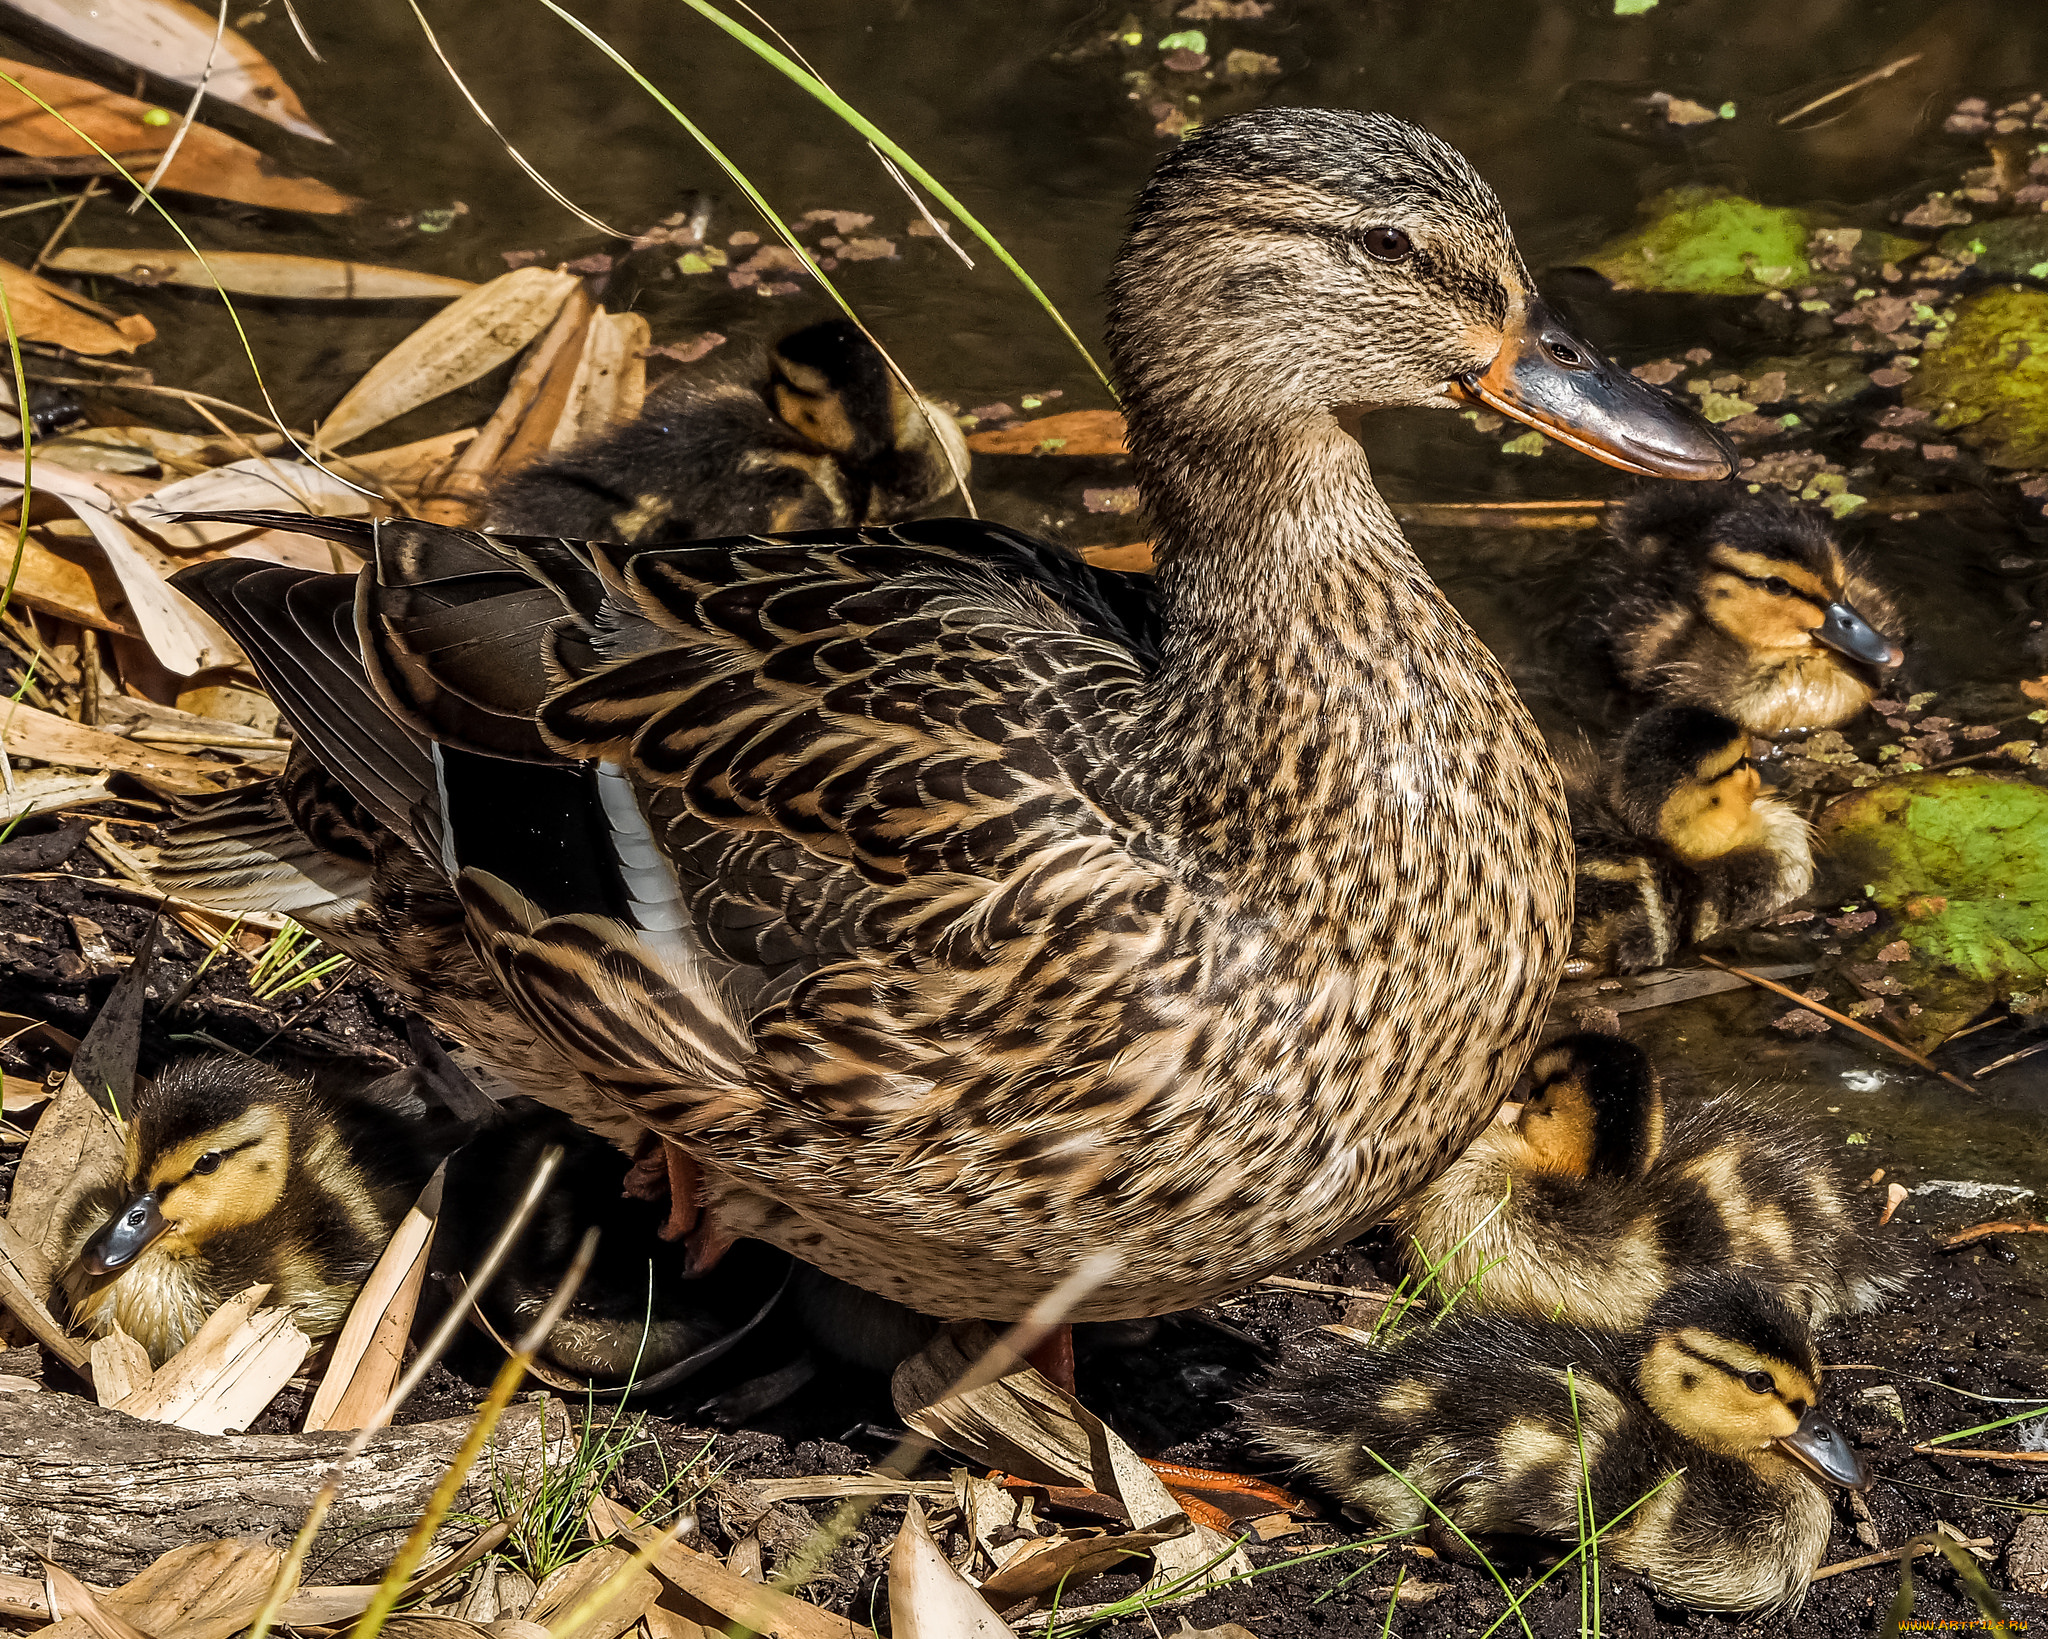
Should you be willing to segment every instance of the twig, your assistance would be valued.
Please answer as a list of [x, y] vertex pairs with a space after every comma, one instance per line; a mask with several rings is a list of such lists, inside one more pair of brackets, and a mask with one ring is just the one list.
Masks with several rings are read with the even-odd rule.
[[137, 197], [129, 206], [126, 214], [133, 216], [151, 197], [159, 182], [173, 163], [197, 117], [211, 79], [227, 26], [230, 0], [220, 0], [216, 29], [198, 80], [178, 128], [143, 184]]
[[[1913, 1558], [1935, 1551], [1936, 1543], [1922, 1541], [1899, 1548], [1888, 1549], [1820, 1568], [1813, 1572], [1808, 1581], [1814, 1582], [1855, 1571], [1896, 1562], [1904, 1558]], [[1974, 1549], [1991, 1546], [1993, 1538], [1962, 1540], [1961, 1546]]]
[[2009, 1234], [2048, 1233], [2048, 1224], [1998, 1221], [1976, 1224], [1938, 1242], [1945, 1249], [1956, 1249], [1996, 1235]]
[[85, 195], [58, 195], [45, 199], [0, 210], [0, 219], [28, 214], [83, 199]]
[[1842, 1025], [1882, 1045], [1966, 1092], [1974, 1094], [1979, 1091], [1968, 1082], [1934, 1065], [1931, 1060], [1906, 1045], [1866, 1024], [1751, 971], [1722, 962], [1712, 956], [1700, 954], [1699, 959], [1707, 964], [1735, 975], [1756, 986], [1778, 994], [1834, 1022]]
[[2048, 1042], [2040, 1042], [2032, 1045], [2005, 1056], [1981, 1068], [1976, 1074], [1982, 1076], [2006, 1067], [2016, 1062], [2048, 1050]]
[[1779, 126], [1783, 126], [1828, 104], [1876, 82], [1890, 77], [1921, 60], [1924, 53], [1916, 52], [1897, 59], [1850, 82], [1809, 101], [1775, 121]]
[[1953, 1448], [1919, 1444], [1911, 1448], [1913, 1453], [1935, 1456], [1987, 1460], [2003, 1460], [2036, 1463], [2048, 1462], [2048, 1451], [2002, 1451]]
[[37, 274], [69, 231], [86, 204], [93, 198], [105, 191], [99, 178], [92, 178], [84, 190], [74, 198], [69, 209], [45, 242], [28, 270]]
[[1394, 1288], [1383, 1288], [1377, 1291], [1353, 1287], [1328, 1284], [1275, 1275], [1260, 1278], [1259, 1285], [1289, 1290], [1309, 1292], [1326, 1295], [1375, 1300], [1385, 1300], [1395, 1295]]

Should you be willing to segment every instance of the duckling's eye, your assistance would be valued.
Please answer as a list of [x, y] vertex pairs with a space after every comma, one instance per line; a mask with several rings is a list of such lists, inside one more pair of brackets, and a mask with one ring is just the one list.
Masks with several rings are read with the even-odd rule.
[[1382, 226], [1369, 229], [1364, 236], [1365, 247], [1372, 256], [1385, 261], [1398, 261], [1410, 255], [1414, 249], [1410, 235], [1397, 228]]
[[1789, 583], [1781, 577], [1773, 576], [1766, 579], [1763, 583], [1765, 590], [1775, 596], [1782, 596], [1789, 595], [1792, 589]]
[[209, 1175], [218, 1170], [224, 1158], [222, 1152], [212, 1151], [203, 1153], [193, 1164], [192, 1172], [199, 1175]]
[[1764, 1394], [1773, 1392], [1775, 1386], [1773, 1378], [1768, 1372], [1761, 1370], [1752, 1370], [1744, 1375], [1743, 1380], [1745, 1386], [1755, 1393]]

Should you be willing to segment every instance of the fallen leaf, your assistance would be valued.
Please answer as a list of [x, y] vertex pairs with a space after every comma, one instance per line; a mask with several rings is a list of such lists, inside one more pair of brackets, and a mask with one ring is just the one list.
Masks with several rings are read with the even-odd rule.
[[258, 1308], [270, 1287], [259, 1284], [228, 1300], [207, 1319], [188, 1343], [157, 1368], [149, 1382], [115, 1408], [131, 1416], [211, 1435], [246, 1429], [303, 1363], [313, 1346], [286, 1308]]
[[93, 1341], [90, 1352], [95, 1396], [101, 1406], [111, 1406], [146, 1387], [154, 1373], [146, 1348], [115, 1323], [110, 1334]]
[[951, 1565], [932, 1540], [918, 1501], [911, 1500], [889, 1556], [888, 1576], [890, 1626], [894, 1639], [1010, 1639], [1011, 1630], [987, 1600]]
[[140, 315], [111, 319], [90, 311], [71, 293], [10, 262], [0, 261], [0, 274], [15, 327], [24, 338], [59, 346], [91, 357], [130, 352], [155, 338], [154, 326]]
[[325, 143], [332, 140], [308, 116], [297, 97], [265, 57], [233, 28], [223, 28], [216, 46], [217, 17], [181, 0], [40, 0], [6, 0], [11, 8], [97, 51], [189, 89], [204, 83], [206, 95], [268, 120], [301, 137]]
[[560, 450], [589, 438], [638, 415], [646, 390], [645, 351], [652, 337], [647, 319], [638, 313], [606, 313], [600, 308], [591, 318], [585, 333], [581, 355], [562, 410], [551, 435], [549, 449]]
[[457, 298], [478, 287], [473, 282], [404, 268], [279, 253], [210, 251], [202, 257], [189, 251], [74, 247], [57, 252], [44, 265], [58, 271], [115, 278], [141, 285], [171, 284], [254, 296], [316, 300], [441, 300]]
[[[173, 118], [152, 124], [146, 116], [166, 111], [83, 80], [7, 59], [0, 63], [0, 146], [31, 156], [96, 156], [100, 148], [121, 162], [140, 182], [175, 137], [181, 123]], [[190, 126], [161, 187], [267, 208], [333, 215], [351, 210], [359, 201], [316, 179], [286, 172], [257, 150], [202, 123]]]
[[158, 791], [180, 795], [199, 795], [222, 791], [231, 772], [228, 765], [204, 761], [161, 746], [148, 746], [18, 702], [0, 706], [0, 731], [9, 754], [84, 770], [119, 771], [133, 774]]
[[970, 435], [966, 444], [975, 453], [1015, 455], [1054, 454], [1073, 456], [1112, 456], [1126, 454], [1124, 418], [1116, 411], [1090, 410], [1065, 412]]
[[402, 1219], [359, 1292], [335, 1340], [328, 1365], [302, 1424], [302, 1432], [382, 1426], [390, 1420], [377, 1418], [397, 1380], [426, 1270], [441, 1204], [445, 1169], [439, 1169]]
[[581, 287], [577, 276], [533, 267], [511, 271], [469, 292], [404, 339], [351, 388], [317, 430], [324, 448], [338, 448], [406, 412], [480, 378], [515, 355], [547, 327], [572, 291]]

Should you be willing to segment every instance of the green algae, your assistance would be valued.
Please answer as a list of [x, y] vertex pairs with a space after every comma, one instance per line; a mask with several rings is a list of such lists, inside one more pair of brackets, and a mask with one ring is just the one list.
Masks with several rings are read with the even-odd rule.
[[1929, 412], [1936, 428], [1955, 433], [1993, 467], [2026, 468], [2048, 464], [2048, 292], [2002, 287], [1979, 294], [1959, 304], [1945, 344], [1926, 353], [1922, 366], [1905, 388], [1906, 402]]

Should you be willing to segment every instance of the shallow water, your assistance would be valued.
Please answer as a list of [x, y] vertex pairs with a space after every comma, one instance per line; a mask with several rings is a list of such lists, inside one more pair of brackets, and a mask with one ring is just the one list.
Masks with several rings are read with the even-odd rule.
[[[1776, 204], [1834, 201], [1872, 224], [1952, 174], [1966, 150], [1936, 133], [1956, 95], [2041, 87], [2048, 74], [2048, 15], [2037, 0], [1663, 0], [1645, 15], [1618, 18], [1605, 0], [1280, 0], [1265, 21], [1187, 24], [1167, 5], [1129, 10], [1145, 40], [1200, 25], [1214, 54], [1237, 46], [1278, 56], [1283, 71], [1242, 99], [1383, 108], [1423, 122], [1462, 148], [1501, 193], [1538, 275], [1592, 336], [1630, 363], [1704, 344], [1725, 361], [1782, 350], [1745, 327], [1753, 303], [1619, 295], [1565, 269], [1628, 222], [1640, 197], [1682, 181], [1724, 182]], [[851, 0], [771, 12], [814, 66], [919, 157], [1001, 236], [1092, 343], [1101, 328], [1100, 288], [1129, 198], [1166, 142], [1120, 80], [1146, 53], [1055, 61], [1126, 17], [1124, 7]], [[1101, 387], [1027, 297], [986, 255], [971, 273], [932, 241], [904, 235], [913, 210], [856, 138], [679, 3], [612, 0], [579, 11], [725, 145], [786, 217], [814, 208], [871, 211], [902, 257], [843, 267], [842, 286], [926, 391], [966, 406], [1057, 390], [1057, 410], [1104, 405]], [[606, 244], [535, 190], [456, 94], [400, 0], [374, 0], [339, 13], [303, 8], [326, 60], [308, 62], [279, 14], [251, 29], [341, 146], [335, 152], [243, 127], [266, 150], [370, 198], [358, 216], [320, 224], [177, 201], [202, 246], [358, 256], [483, 280], [511, 249], [571, 256]], [[1841, 1033], [1801, 1043], [1767, 1028], [1784, 1003], [1745, 992], [1630, 1018], [1682, 1087], [1767, 1081], [1907, 1182], [1956, 1177], [2047, 1188], [2048, 1054], [1997, 1073], [1974, 1099]], [[713, 241], [757, 223], [685, 133], [543, 7], [523, 0], [438, 0], [430, 16], [472, 87], [531, 160], [596, 216], [630, 230], [658, 221], [702, 188], [714, 198]], [[1996, 684], [2045, 669], [2025, 645], [2048, 610], [2048, 534], [2002, 501], [1977, 513], [1852, 520], [1845, 533], [1870, 551], [1913, 615], [1917, 688]], [[1611, 495], [1621, 477], [1554, 447], [1539, 460], [1506, 455], [1464, 421], [1419, 413], [1376, 417], [1367, 440], [1390, 495], [1435, 500]], [[1545, 682], [1527, 638], [1570, 585], [1585, 535], [1419, 530], [1416, 542], [1451, 596], [1527, 682]], [[243, 312], [273, 393], [293, 423], [307, 424], [429, 310], [401, 305], [351, 312], [247, 301]], [[191, 293], [106, 288], [99, 294], [152, 316], [163, 338], [145, 354], [158, 379], [254, 404], [257, 394], [215, 300]], [[734, 291], [718, 277], [648, 279], [610, 293], [647, 311], [659, 342], [709, 330], [768, 338], [825, 313], [822, 300]], [[1123, 523], [1082, 512], [1080, 490], [1117, 479], [1091, 462], [989, 463], [980, 496], [989, 513], [1089, 543]], [[1613, 133], [1618, 100], [1656, 88], [1736, 112], [1685, 142], [1643, 143]], [[1773, 122], [1832, 83], [1917, 52], [1920, 59], [1813, 131], [1791, 132]], [[470, 423], [496, 401], [497, 377], [395, 423], [369, 442], [391, 444]], [[95, 204], [72, 243], [167, 245], [163, 223]], [[27, 263], [53, 218], [0, 220], [0, 254]], [[1961, 1222], [1989, 1214], [1929, 1198], [1925, 1211]], [[134, 400], [139, 419], [176, 425], [160, 400]], [[419, 213], [467, 207], [438, 233]], [[1980, 1064], [2018, 1032], [1986, 1031]]]

